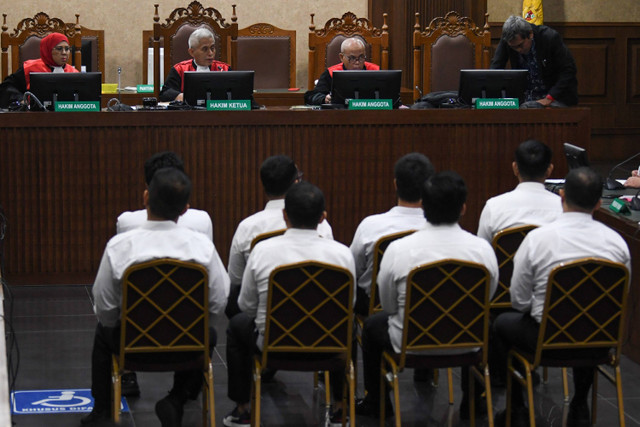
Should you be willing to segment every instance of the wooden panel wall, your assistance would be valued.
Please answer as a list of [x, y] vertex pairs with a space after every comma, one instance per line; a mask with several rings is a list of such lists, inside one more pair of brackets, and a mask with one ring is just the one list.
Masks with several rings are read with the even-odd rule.
[[395, 160], [407, 152], [419, 151], [429, 156], [438, 170], [458, 170], [469, 186], [468, 210], [460, 223], [474, 233], [484, 201], [517, 185], [510, 167], [515, 147], [529, 136], [547, 141], [554, 150], [557, 177], [567, 172], [560, 155], [562, 142], [574, 137], [589, 140], [589, 111], [583, 108], [552, 111], [477, 111], [467, 110], [366, 112], [322, 111], [185, 112], [85, 113], [9, 113], [0, 115], [0, 197], [8, 222], [5, 250], [6, 276], [11, 283], [92, 283], [106, 242], [115, 232], [115, 217], [124, 210], [142, 209], [143, 163], [152, 153], [170, 149], [181, 155], [193, 183], [192, 206], [210, 212], [214, 226], [214, 242], [225, 263], [236, 224], [265, 205], [258, 174], [259, 165], [267, 156], [283, 153], [291, 155], [304, 173], [304, 178], [318, 185], [325, 193], [329, 218], [336, 239], [349, 245], [358, 223], [367, 215], [387, 210], [396, 203], [392, 177]]
[[[640, 24], [630, 23], [558, 23], [550, 22], [546, 24], [555, 29], [561, 34], [576, 60], [579, 98], [580, 105], [591, 108], [592, 142], [589, 155], [592, 160], [607, 163], [616, 163], [638, 151], [638, 142], [640, 135]], [[501, 23], [491, 23], [491, 30], [494, 47], [498, 43], [501, 32]]]

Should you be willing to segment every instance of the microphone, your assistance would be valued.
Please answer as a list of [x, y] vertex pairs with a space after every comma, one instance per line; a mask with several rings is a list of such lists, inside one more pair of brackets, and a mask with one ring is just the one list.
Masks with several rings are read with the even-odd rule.
[[635, 158], [640, 156], [640, 153], [637, 153], [632, 156], [628, 158], [616, 165], [610, 170], [605, 183], [605, 188], [609, 190], [623, 189], [625, 187], [614, 179], [611, 176], [615, 170], [619, 168], [622, 165], [634, 159]]
[[117, 67], [118, 79], [118, 103], [121, 103], [121, 75], [122, 69], [119, 65], [119, 67]]
[[640, 210], [640, 189], [631, 200], [630, 202], [630, 206], [629, 206], [631, 210], [636, 210], [636, 211]]

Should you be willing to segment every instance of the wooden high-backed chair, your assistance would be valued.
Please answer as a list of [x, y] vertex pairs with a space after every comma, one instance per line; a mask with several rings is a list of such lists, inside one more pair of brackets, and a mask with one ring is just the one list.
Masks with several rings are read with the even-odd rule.
[[388, 69], [389, 59], [389, 37], [386, 12], [383, 15], [383, 25], [381, 29], [376, 27], [366, 18], [359, 18], [351, 12], [347, 12], [340, 18], [332, 18], [327, 21], [323, 28], [316, 30], [314, 19], [315, 14], [310, 14], [311, 18], [309, 38], [308, 89], [313, 89], [315, 82], [327, 68], [340, 62], [339, 56], [341, 44], [344, 39], [355, 36], [361, 37], [367, 46], [366, 51], [367, 61], [378, 64], [383, 69]]
[[488, 14], [485, 14], [485, 23], [482, 29], [476, 26], [471, 18], [460, 16], [457, 12], [451, 11], [443, 17], [434, 18], [425, 30], [421, 31], [419, 21], [419, 13], [415, 14], [415, 20], [413, 40], [414, 60], [414, 99], [418, 99], [421, 91], [424, 94], [437, 91], [457, 91], [459, 86], [459, 73], [460, 69], [483, 68], [489, 68], [490, 60], [491, 35], [489, 31]]
[[254, 88], [259, 89], [287, 88], [296, 86], [296, 31], [282, 29], [267, 23], [258, 23], [239, 30], [237, 42], [237, 70], [255, 70]]
[[[232, 23], [227, 23], [218, 10], [212, 7], [205, 8], [197, 1], [192, 1], [186, 8], [182, 7], [174, 9], [164, 23], [161, 23], [158, 13], [158, 4], [155, 4], [153, 38], [154, 60], [154, 76], [155, 96], [159, 96], [160, 88], [164, 82], [160, 80], [160, 66], [164, 71], [164, 78], [168, 76], [172, 66], [179, 62], [190, 58], [188, 51], [188, 38], [195, 29], [203, 26], [208, 28], [214, 34], [216, 50], [216, 59], [229, 63], [232, 68], [236, 66], [237, 58], [236, 44], [238, 33], [238, 29], [235, 5], [232, 5], [233, 10], [231, 19]], [[160, 47], [162, 43], [164, 47], [164, 62], [160, 65]]]
[[[22, 19], [10, 34], [6, 21], [7, 15], [3, 14], [2, 32], [0, 38], [2, 68], [1, 79], [16, 71], [25, 60], [40, 58], [40, 40], [52, 32], [57, 32], [66, 35], [70, 44], [75, 51], [72, 61], [77, 69], [81, 71], [81, 27], [79, 23], [79, 15], [76, 15], [76, 24], [68, 24], [58, 18], [52, 18], [44, 12], [39, 12], [31, 18]], [[11, 63], [11, 72], [9, 72], [9, 63]]]

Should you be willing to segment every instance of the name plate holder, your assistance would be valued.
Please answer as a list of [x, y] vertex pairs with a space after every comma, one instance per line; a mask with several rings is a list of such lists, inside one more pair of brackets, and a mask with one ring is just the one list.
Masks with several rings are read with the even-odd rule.
[[475, 109], [519, 109], [519, 98], [477, 98], [475, 101]]
[[136, 92], [139, 93], [154, 93], [154, 85], [150, 85], [138, 84], [140, 85], [136, 85]]
[[393, 103], [391, 99], [349, 99], [347, 105], [349, 110], [393, 110]]
[[207, 111], [244, 111], [251, 110], [251, 104], [250, 100], [207, 100], [206, 107]]
[[615, 198], [611, 203], [609, 206], [609, 209], [614, 212], [625, 215], [630, 215], [631, 213], [627, 205], [624, 201], [619, 198]]
[[100, 112], [100, 102], [96, 101], [58, 101], [54, 103], [54, 111], [59, 112]]

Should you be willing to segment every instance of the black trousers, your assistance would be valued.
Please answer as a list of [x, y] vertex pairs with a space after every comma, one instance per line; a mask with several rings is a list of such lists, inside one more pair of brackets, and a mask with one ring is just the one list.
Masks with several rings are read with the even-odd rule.
[[[495, 334], [495, 351], [496, 361], [499, 366], [506, 368], [508, 351], [512, 348], [517, 348], [529, 352], [535, 352], [537, 344], [539, 329], [539, 323], [527, 313], [515, 312], [508, 312], [499, 315], [494, 322]], [[586, 402], [590, 388], [593, 382], [594, 367], [573, 367], [573, 374], [574, 387], [575, 393], [573, 399], [575, 403]], [[553, 356], [561, 359], [584, 358], [602, 358], [609, 350], [607, 349], [583, 349], [579, 350], [554, 350]], [[512, 403], [515, 407], [524, 406], [523, 389], [517, 381], [512, 381]]]
[[[92, 384], [91, 389], [94, 400], [94, 410], [103, 411], [109, 411], [111, 398], [111, 380], [112, 354], [119, 353], [119, 341], [120, 331], [119, 327], [110, 328], [98, 323], [95, 334], [92, 355]], [[174, 382], [170, 394], [183, 403], [188, 399], [196, 399], [202, 387], [204, 378], [201, 370], [174, 371]], [[216, 345], [216, 333], [214, 329], [210, 329], [210, 351]], [[184, 354], [177, 354], [176, 359], [180, 358]]]
[[[256, 329], [254, 318], [240, 312], [230, 320], [227, 331], [227, 355], [228, 377], [228, 397], [238, 404], [249, 403], [251, 398], [253, 363], [254, 355], [262, 353], [256, 344], [258, 333]], [[331, 386], [334, 400], [339, 401], [343, 398], [344, 372], [342, 371], [331, 372]], [[304, 354], [292, 354], [292, 357], [299, 357], [307, 359], [311, 356]], [[314, 356], [323, 357], [324, 355], [319, 354]]]

